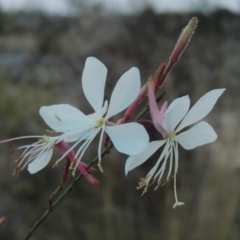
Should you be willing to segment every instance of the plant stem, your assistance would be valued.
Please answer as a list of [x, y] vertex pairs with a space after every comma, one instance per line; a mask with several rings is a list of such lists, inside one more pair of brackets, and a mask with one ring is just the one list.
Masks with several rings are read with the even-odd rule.
[[[32, 235], [37, 228], [46, 220], [49, 215], [58, 205], [65, 197], [70, 191], [71, 193], [72, 188], [79, 180], [83, 178], [83, 176], [84, 175], [80, 174], [75, 178], [73, 180], [60, 196], [57, 199], [44, 213], [35, 223], [23, 240], [28, 240]], [[102, 157], [106, 155], [109, 150], [113, 147], [113, 144], [110, 144], [101, 154]], [[87, 166], [86, 170], [87, 170], [98, 162], [98, 157], [97, 157]], [[53, 192], [52, 196], [57, 194], [63, 188], [60, 186]]]

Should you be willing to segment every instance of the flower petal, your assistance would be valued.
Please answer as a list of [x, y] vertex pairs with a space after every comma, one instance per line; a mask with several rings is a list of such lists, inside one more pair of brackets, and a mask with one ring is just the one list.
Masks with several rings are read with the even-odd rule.
[[114, 126], [107, 126], [105, 127], [105, 131], [109, 136], [115, 147], [119, 152], [124, 153], [128, 155], [136, 155], [142, 152], [146, 149], [147, 146], [149, 141], [149, 137], [148, 134], [143, 126], [137, 123], [125, 123], [127, 124], [123, 124]]
[[196, 104], [192, 107], [183, 120], [177, 129], [177, 132], [181, 130], [185, 127], [190, 125], [200, 120], [206, 116], [212, 109], [216, 103], [216, 102], [225, 90], [226, 89], [215, 89], [217, 90], [213, 90], [207, 93], [198, 100]]
[[31, 163], [28, 164], [28, 171], [32, 174], [33, 174], [43, 169], [49, 162], [52, 156], [53, 150], [54, 149], [51, 149], [45, 152], [39, 157], [31, 162]]
[[149, 104], [151, 117], [153, 122], [154, 126], [157, 130], [163, 137], [163, 138], [167, 137], [168, 133], [166, 131], [163, 127], [163, 120], [165, 116], [167, 109], [168, 103], [166, 102], [164, 102], [162, 107], [160, 111], [156, 100], [155, 91], [155, 82], [154, 80], [150, 78], [148, 82], [148, 90]]
[[186, 114], [189, 109], [190, 104], [190, 100], [188, 95], [180, 98], [175, 99], [170, 105], [167, 110], [165, 117], [163, 121], [163, 126], [165, 130], [169, 133], [173, 132], [176, 127]]
[[101, 110], [103, 105], [104, 91], [106, 79], [107, 71], [107, 69], [104, 64], [94, 57], [88, 57], [86, 61], [82, 76], [82, 83], [83, 91], [88, 101], [91, 105], [96, 113], [101, 114]]
[[113, 116], [124, 110], [126, 108], [136, 99], [140, 91], [140, 87], [141, 83], [140, 78], [140, 74], [138, 68], [134, 67], [133, 67], [122, 75], [120, 79], [118, 81], [112, 93], [107, 114], [105, 118], [108, 119]]
[[137, 155], [131, 156], [129, 156], [126, 162], [125, 167], [125, 175], [127, 175], [129, 171], [130, 171], [142, 164], [156, 152], [166, 141], [164, 140], [160, 140], [162, 141], [153, 141], [148, 144], [147, 149], [145, 149], [145, 151]]
[[217, 139], [217, 134], [209, 124], [205, 122], [200, 122], [188, 130], [180, 134], [175, 138], [176, 140], [184, 149], [189, 150], [193, 149], [199, 146], [213, 142]]
[[91, 119], [84, 114], [76, 108], [71, 106], [72, 105], [64, 104], [58, 104], [60, 105], [45, 106], [41, 107], [39, 112], [41, 116], [49, 127], [53, 129], [54, 131], [59, 132], [65, 132], [70, 130], [77, 129], [82, 130], [80, 129], [87, 130], [90, 126], [94, 125], [94, 120]]
[[[101, 116], [102, 116], [106, 113], [108, 106], [108, 102], [107, 99], [104, 103], [104, 104], [101, 111]], [[94, 120], [98, 120], [99, 118], [99, 113], [94, 112], [94, 113], [86, 115], [88, 116], [88, 117]]]

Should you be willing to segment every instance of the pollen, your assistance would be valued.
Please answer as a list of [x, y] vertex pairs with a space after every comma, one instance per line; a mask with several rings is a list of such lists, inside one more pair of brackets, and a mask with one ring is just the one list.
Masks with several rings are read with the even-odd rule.
[[45, 146], [49, 141], [49, 137], [45, 135], [44, 135], [42, 139], [39, 140], [43, 142], [44, 142]]
[[176, 137], [176, 133], [174, 132], [173, 132], [169, 134], [168, 139], [174, 139]]
[[74, 167], [72, 173], [72, 175], [75, 179], [77, 167]]
[[61, 160], [62, 159], [58, 159], [53, 166], [53, 168], [57, 167], [59, 163]]
[[98, 163], [98, 167], [101, 173], [103, 173], [104, 172], [102, 166], [100, 162]]
[[144, 188], [142, 194], [141, 193], [142, 197], [147, 191], [148, 187], [149, 186], [147, 181], [147, 177], [143, 178], [141, 178], [138, 184], [137, 189], [138, 190], [142, 189], [143, 188]]
[[104, 124], [105, 126], [105, 119], [104, 118], [100, 118], [100, 119], [96, 121], [95, 128], [98, 128], [103, 126]]

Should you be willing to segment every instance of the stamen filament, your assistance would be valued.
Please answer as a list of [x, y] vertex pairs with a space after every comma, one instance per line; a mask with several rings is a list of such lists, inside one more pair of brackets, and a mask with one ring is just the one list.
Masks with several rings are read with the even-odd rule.
[[104, 134], [105, 130], [105, 124], [104, 126], [103, 124], [102, 129], [99, 142], [98, 149], [98, 161], [100, 164], [101, 160], [101, 151], [103, 139]]

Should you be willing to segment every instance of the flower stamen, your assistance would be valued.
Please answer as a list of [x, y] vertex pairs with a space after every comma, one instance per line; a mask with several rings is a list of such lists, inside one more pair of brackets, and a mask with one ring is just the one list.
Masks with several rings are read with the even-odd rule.
[[143, 191], [141, 195], [142, 196], [146, 193], [149, 186], [152, 185], [152, 184], [149, 185], [149, 180], [148, 179], [150, 178], [146, 177], [145, 178], [141, 178], [136, 189], [139, 190], [143, 188], [144, 188]]
[[105, 172], [104, 171], [102, 167], [100, 160], [98, 163], [98, 167], [101, 173]]
[[58, 167], [58, 165], [61, 160], [62, 159], [59, 159], [54, 163], [53, 168]]
[[100, 118], [100, 119], [96, 121], [95, 128], [99, 128], [105, 125], [105, 119], [104, 118]]
[[160, 181], [154, 189], [154, 191], [156, 191], [160, 185], [161, 187], [162, 185]]

